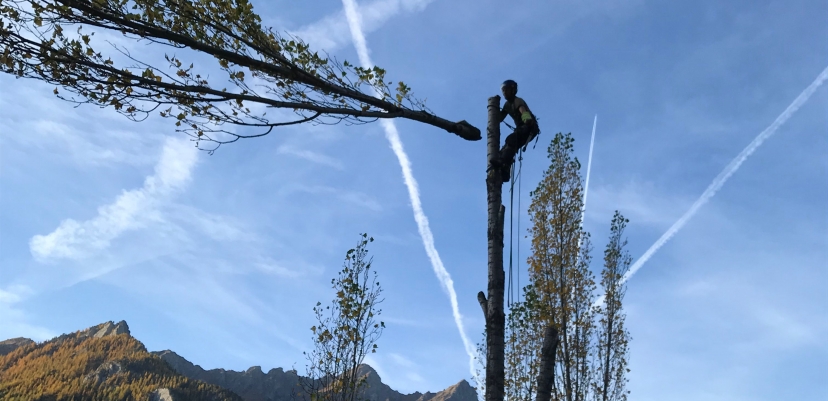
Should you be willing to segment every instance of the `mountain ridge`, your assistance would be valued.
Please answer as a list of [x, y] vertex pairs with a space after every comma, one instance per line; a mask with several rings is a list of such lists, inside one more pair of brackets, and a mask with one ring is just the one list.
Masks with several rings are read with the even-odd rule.
[[[232, 391], [248, 401], [285, 401], [306, 399], [300, 395], [299, 381], [303, 378], [295, 369], [272, 368], [266, 373], [258, 366], [253, 366], [244, 371], [227, 370], [219, 368], [207, 370], [190, 362], [172, 350], [150, 352], [165, 361], [175, 370], [186, 377], [219, 386]], [[477, 401], [477, 392], [465, 379], [436, 393], [431, 392], [403, 394], [393, 389], [382, 381], [378, 373], [370, 365], [364, 364], [360, 366], [360, 376], [365, 376], [367, 385], [363, 398], [368, 401]]]
[[[70, 379], [88, 386], [104, 386], [124, 382], [128, 376], [132, 381], [141, 381], [140, 391], [152, 400], [169, 401], [187, 400], [195, 394], [206, 399], [235, 399], [233, 395], [245, 401], [304, 401], [299, 384], [303, 377], [294, 369], [273, 368], [266, 373], [258, 366], [253, 366], [242, 372], [222, 369], [206, 370], [170, 350], [148, 352], [140, 341], [131, 336], [127, 323], [123, 320], [116, 323], [111, 321], [57, 337], [40, 343], [21, 337], [0, 341], [0, 379], [15, 369], [15, 365], [33, 359], [32, 366], [48, 365], [50, 361], [41, 359], [46, 347], [50, 353], [65, 347], [73, 350], [66, 358], [77, 358], [78, 350], [96, 346], [95, 362], [81, 371], [74, 367]], [[437, 393], [432, 392], [403, 394], [383, 383], [378, 373], [369, 364], [360, 365], [360, 375], [364, 377], [367, 385], [363, 397], [366, 401], [477, 401], [477, 392], [465, 379]], [[146, 374], [156, 378], [157, 387], [147, 394]], [[116, 344], [121, 353], [111, 355], [96, 348], [111, 347], [110, 343]], [[140, 374], [136, 373], [136, 362], [127, 358], [136, 359], [142, 369], [149, 369]], [[0, 384], [0, 398], [11, 390]], [[108, 395], [116, 390], [107, 387]], [[131, 382], [124, 385], [138, 388]], [[165, 388], [162, 383], [174, 383]], [[233, 396], [223, 393], [217, 389], [227, 392]], [[74, 377], [81, 374], [82, 378]]]
[[123, 321], [116, 323], [110, 321], [39, 343], [23, 338], [10, 339], [2, 342], [4, 355], [0, 355], [0, 400], [85, 400], [90, 401], [150, 399], [160, 401], [181, 401], [194, 400], [217, 401], [243, 401], [241, 397], [223, 388], [188, 378], [178, 373], [159, 357], [148, 353], [143, 344], [130, 335], [128, 325]]

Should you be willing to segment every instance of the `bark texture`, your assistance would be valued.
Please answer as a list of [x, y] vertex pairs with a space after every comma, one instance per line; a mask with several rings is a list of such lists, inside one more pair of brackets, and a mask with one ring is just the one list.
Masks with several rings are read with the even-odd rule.
[[[505, 363], [504, 351], [505, 345], [505, 324], [504, 303], [505, 273], [503, 269], [503, 221], [505, 213], [505, 208], [502, 204], [502, 178], [498, 168], [491, 168], [487, 174], [488, 226], [488, 299], [486, 303], [486, 386], [485, 401], [504, 401]], [[500, 147], [500, 96], [492, 96], [488, 101], [487, 152], [489, 166], [493, 166], [493, 160], [499, 155]]]
[[550, 324], [545, 331], [541, 354], [541, 360], [539, 374], [537, 380], [537, 386], [536, 401], [550, 401], [553, 383], [553, 377], [556, 353], [558, 342], [558, 331]]
[[478, 301], [482, 309], [484, 317], [484, 319], [487, 318], [488, 313], [487, 310], [488, 310], [487, 305], [487, 300], [484, 293], [481, 290], [478, 294]]

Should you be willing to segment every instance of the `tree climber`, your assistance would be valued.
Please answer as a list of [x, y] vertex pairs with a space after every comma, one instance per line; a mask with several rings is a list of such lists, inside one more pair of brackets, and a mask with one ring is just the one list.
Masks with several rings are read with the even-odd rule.
[[521, 98], [516, 96], [518, 88], [517, 83], [513, 80], [505, 80], [501, 87], [502, 92], [506, 101], [500, 113], [500, 121], [502, 122], [507, 116], [511, 116], [516, 126], [511, 134], [506, 137], [504, 147], [500, 150], [499, 157], [495, 159], [495, 167], [500, 167], [504, 183], [510, 180], [511, 167], [514, 162], [514, 158], [518, 151], [521, 147], [525, 148], [539, 133], [539, 127], [535, 118], [525, 101]]

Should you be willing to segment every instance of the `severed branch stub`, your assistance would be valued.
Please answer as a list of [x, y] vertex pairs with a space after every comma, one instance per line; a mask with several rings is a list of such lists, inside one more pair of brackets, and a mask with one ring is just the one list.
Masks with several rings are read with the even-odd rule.
[[539, 372], [537, 379], [537, 391], [535, 401], [550, 401], [551, 397], [556, 351], [558, 343], [558, 331], [551, 325], [545, 329], [541, 353], [541, 360]]
[[480, 291], [477, 296], [478, 300], [479, 303], [481, 307], [485, 318], [487, 315], [488, 308], [487, 304], [487, 300], [485, 295], [483, 291]]

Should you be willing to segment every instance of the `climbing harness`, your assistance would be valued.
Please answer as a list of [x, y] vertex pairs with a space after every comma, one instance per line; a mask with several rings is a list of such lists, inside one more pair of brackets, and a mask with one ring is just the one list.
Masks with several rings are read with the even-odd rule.
[[[526, 144], [522, 147], [523, 151], [526, 151], [527, 148], [530, 141], [531, 143], [532, 139], [534, 139], [534, 143], [532, 149], [534, 150], [539, 140], [539, 137], [541, 133], [539, 126], [538, 125], [538, 130], [537, 134], [535, 134], [534, 138], [529, 139]], [[509, 128], [514, 131], [516, 128], [511, 126], [510, 124], [504, 121], [503, 123]], [[539, 119], [540, 118], [535, 117], [536, 121], [536, 125], [538, 123]]]
[[[539, 122], [540, 119], [537, 117], [535, 117], [535, 122], [537, 125], [538, 130], [533, 139], [534, 139], [534, 143], [532, 149], [534, 150], [539, 140], [539, 137], [541, 133]], [[531, 138], [524, 146], [524, 151], [528, 146], [528, 142], [531, 142]]]
[[[541, 132], [539, 128], [537, 133], [534, 139], [535, 139], [532, 150], [533, 149], [534, 150], [538, 142], [539, 138]], [[524, 150], [528, 145], [528, 141], [527, 143], [524, 147]]]

